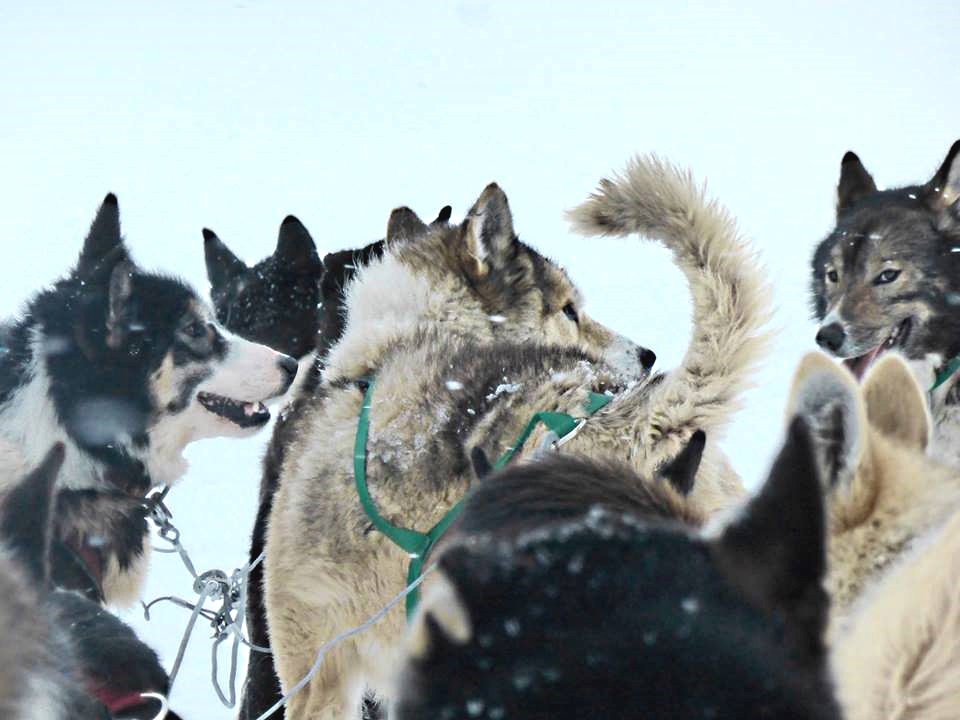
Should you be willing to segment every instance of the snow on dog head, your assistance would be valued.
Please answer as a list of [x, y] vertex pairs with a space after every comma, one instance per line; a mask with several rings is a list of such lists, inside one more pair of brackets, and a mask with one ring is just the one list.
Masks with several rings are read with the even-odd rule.
[[40, 295], [29, 308], [36, 328], [28, 329], [59, 415], [65, 422], [67, 434], [81, 447], [95, 455], [116, 450], [143, 460], [154, 483], [172, 483], [184, 470], [180, 456], [188, 442], [211, 436], [243, 436], [265, 425], [270, 415], [262, 403], [287, 391], [297, 367], [291, 358], [232, 335], [217, 323], [208, 307], [191, 287], [178, 279], [141, 269], [132, 262], [120, 233], [117, 199], [110, 194], [104, 202], [92, 226], [75, 271], [52, 290]]
[[194, 290], [178, 279], [141, 269], [132, 262], [120, 232], [117, 198], [108, 194], [95, 218], [74, 271], [30, 300], [21, 319], [4, 333], [5, 352], [0, 358], [0, 459], [10, 477], [38, 463], [55, 441], [65, 445], [64, 469], [60, 475], [56, 534], [65, 551], [53, 570], [58, 584], [83, 591], [91, 588], [109, 602], [136, 594], [148, 546], [143, 498], [153, 485], [174, 483], [186, 469], [182, 454], [188, 442], [209, 436], [244, 436], [264, 426], [270, 417], [263, 403], [286, 392], [298, 367], [292, 358], [235, 337], [221, 327]]
[[434, 223], [426, 226], [408, 207], [393, 211], [387, 228], [387, 250], [382, 259], [362, 268], [346, 292], [347, 324], [342, 341], [331, 350], [328, 366], [330, 378], [357, 376], [376, 364], [385, 351], [399, 339], [420, 332], [450, 332], [482, 342], [538, 343], [579, 348], [597, 360], [605, 362], [630, 380], [647, 377], [656, 355], [590, 318], [583, 310], [583, 298], [561, 267], [518, 239], [505, 193], [494, 183], [484, 190], [461, 224]]

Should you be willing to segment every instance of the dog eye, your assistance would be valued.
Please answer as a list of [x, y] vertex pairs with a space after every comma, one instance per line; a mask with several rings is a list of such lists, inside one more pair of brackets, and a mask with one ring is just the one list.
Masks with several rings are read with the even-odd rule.
[[579, 316], [575, 307], [572, 303], [567, 303], [562, 309], [567, 318], [576, 323], [580, 322], [579, 321]]
[[900, 275], [901, 271], [897, 269], [886, 269], [877, 276], [874, 281], [875, 285], [887, 284], [893, 282]]
[[826, 275], [827, 280], [831, 283], [836, 283], [838, 280], [838, 274], [836, 270], [831, 268], [827, 270]]

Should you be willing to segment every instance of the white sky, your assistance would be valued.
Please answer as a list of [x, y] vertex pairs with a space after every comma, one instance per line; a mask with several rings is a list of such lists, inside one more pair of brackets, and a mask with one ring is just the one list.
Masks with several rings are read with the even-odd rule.
[[[462, 214], [491, 179], [505, 187], [521, 238], [564, 263], [584, 291], [591, 314], [656, 351], [664, 369], [679, 362], [688, 340], [690, 301], [684, 284], [665, 252], [637, 241], [584, 240], [568, 232], [561, 213], [584, 198], [603, 174], [621, 167], [631, 153], [654, 151], [693, 170], [733, 212], [769, 267], [782, 334], [723, 445], [749, 484], [757, 483], [780, 436], [787, 383], [799, 356], [814, 345], [807, 309], [807, 266], [814, 244], [830, 228], [840, 157], [855, 149], [881, 185], [927, 180], [960, 132], [958, 13], [953, 3], [819, 2], [688, 3], [578, 2], [335, 3], [262, 1], [35, 2], [0, 4], [0, 226], [4, 280], [0, 290], [0, 314], [12, 313], [28, 295], [69, 267], [103, 194], [117, 192], [128, 242], [141, 264], [181, 274], [206, 293], [200, 229], [208, 225], [249, 262], [271, 251], [280, 219], [293, 212], [308, 226], [323, 251], [359, 245], [382, 235], [390, 209], [405, 203], [429, 218], [446, 203]], [[192, 471], [171, 496], [176, 518], [199, 567], [232, 568], [243, 561], [257, 495], [263, 436], [252, 442], [207, 441], [191, 448]], [[175, 691], [175, 707], [187, 717], [228, 718], [207, 685], [209, 647], [201, 629]], [[141, 631], [170, 661], [187, 615], [167, 606]], [[148, 594], [190, 593], [186, 576], [171, 558], [157, 557]]]

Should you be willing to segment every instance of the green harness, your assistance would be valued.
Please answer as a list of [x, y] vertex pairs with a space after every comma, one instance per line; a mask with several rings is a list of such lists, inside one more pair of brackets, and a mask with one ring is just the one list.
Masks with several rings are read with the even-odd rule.
[[930, 394], [931, 394], [952, 377], [960, 368], [960, 355], [953, 358], [937, 376], [934, 384], [930, 389]]
[[[356, 488], [362, 508], [376, 529], [411, 556], [407, 580], [409, 585], [420, 576], [430, 551], [460, 514], [465, 500], [458, 501], [437, 524], [425, 533], [393, 525], [380, 514], [368, 490], [366, 468], [367, 442], [369, 433], [370, 413], [374, 388], [374, 378], [361, 380], [367, 384], [358, 421], [354, 452], [354, 469]], [[515, 443], [496, 461], [495, 468], [499, 469], [507, 465], [523, 446], [538, 424], [542, 423], [553, 436], [552, 445], [558, 447], [575, 434], [585, 422], [585, 418], [576, 418], [565, 413], [551, 412], [539, 412], [532, 417]], [[612, 398], [604, 394], [590, 393], [585, 409], [587, 416], [591, 416], [609, 403]], [[407, 594], [406, 610], [408, 620], [415, 610], [419, 600], [419, 588]]]

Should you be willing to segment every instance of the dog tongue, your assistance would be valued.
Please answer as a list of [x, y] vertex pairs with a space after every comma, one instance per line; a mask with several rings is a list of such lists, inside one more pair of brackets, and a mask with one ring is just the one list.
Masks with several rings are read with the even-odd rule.
[[879, 345], [875, 348], [867, 353], [858, 357], [844, 360], [844, 363], [859, 381], [877, 357], [885, 348], [887, 344], [886, 342]]

